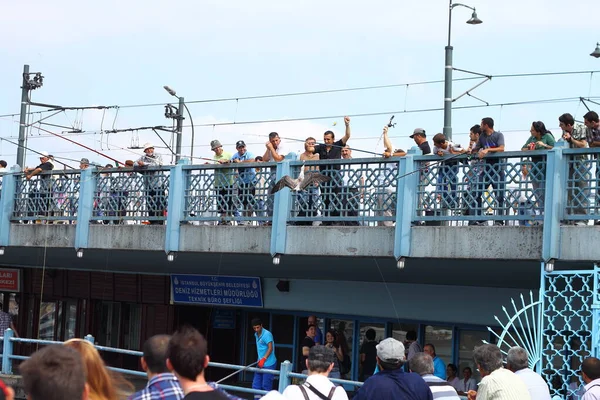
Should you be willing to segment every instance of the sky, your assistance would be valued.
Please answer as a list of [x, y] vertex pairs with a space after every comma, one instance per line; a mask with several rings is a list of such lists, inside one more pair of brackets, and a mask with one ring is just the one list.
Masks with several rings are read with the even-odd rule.
[[[394, 114], [397, 126], [389, 131], [394, 147], [407, 149], [415, 145], [408, 137], [417, 126], [426, 129], [429, 139], [443, 128], [443, 83], [414, 84], [444, 79], [444, 53], [448, 32], [448, 0], [405, 1], [305, 0], [301, 2], [182, 0], [168, 2], [128, 0], [95, 2], [30, 0], [26, 7], [17, 2], [3, 4], [0, 22], [0, 115], [19, 113], [23, 64], [45, 76], [43, 87], [32, 92], [32, 101], [65, 106], [121, 106], [107, 110], [66, 111], [43, 122], [80, 128], [85, 134], [65, 134], [66, 128], [35, 124], [28, 131], [27, 147], [37, 151], [48, 151], [72, 167], [83, 156], [102, 165], [112, 161], [63, 139], [49, 135], [38, 127], [72, 139], [122, 162], [141, 156], [141, 149], [128, 149], [151, 141], [168, 162], [171, 154], [152, 130], [107, 134], [105, 130], [172, 124], [164, 116], [164, 104], [178, 102], [162, 88], [168, 84], [186, 99], [195, 125], [194, 157], [212, 157], [209, 142], [219, 138], [226, 151], [235, 152], [235, 141], [244, 140], [253, 154], [264, 154], [268, 132], [277, 131], [294, 151], [302, 148], [301, 140], [309, 136], [320, 138], [326, 129], [343, 135], [343, 115], [351, 115], [353, 157], [368, 157], [383, 150], [380, 130]], [[453, 8], [452, 40], [455, 67], [493, 77], [471, 93], [491, 105], [541, 100], [591, 97], [600, 103], [600, 60], [589, 56], [600, 37], [598, 26], [584, 21], [596, 4], [590, 0], [570, 2], [555, 0], [502, 1], [466, 0], [466, 4], [475, 7], [483, 25], [467, 25], [472, 11], [462, 7]], [[453, 141], [467, 145], [469, 128], [483, 117], [493, 117], [497, 128], [505, 134], [508, 150], [519, 150], [528, 137], [531, 121], [541, 120], [559, 137], [558, 116], [567, 111], [580, 120], [587, 110], [579, 100], [459, 109], [470, 106], [485, 106], [481, 101], [465, 95], [453, 104]], [[0, 116], [0, 157], [12, 165], [16, 160], [16, 143], [19, 116]], [[308, 95], [212, 102], [193, 101], [374, 86], [401, 85], [387, 88]], [[494, 76], [509, 74], [568, 71], [598, 71], [584, 74], [503, 78]], [[482, 80], [454, 81], [454, 98]], [[182, 153], [189, 156], [192, 132], [186, 115]], [[219, 125], [223, 123], [310, 118], [290, 122]], [[48, 115], [43, 108], [31, 107], [30, 123]], [[25, 165], [35, 166], [38, 156], [28, 151]], [[455, 71], [454, 79], [475, 76]], [[172, 139], [170, 133], [160, 133], [168, 144]], [[600, 112], [600, 105], [589, 104], [590, 108]], [[157, 104], [145, 107], [127, 106]]]

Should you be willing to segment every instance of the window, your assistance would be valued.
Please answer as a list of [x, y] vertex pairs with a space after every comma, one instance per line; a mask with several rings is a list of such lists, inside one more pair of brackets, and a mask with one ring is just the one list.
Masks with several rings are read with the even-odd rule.
[[406, 336], [407, 332], [411, 331], [418, 332], [418, 324], [411, 324], [397, 323], [392, 324], [392, 337], [397, 340], [403, 343], [406, 341]]
[[352, 348], [354, 332], [354, 321], [352, 320], [330, 319], [330, 328], [336, 331], [338, 335], [338, 339], [342, 345], [343, 351], [346, 351], [352, 362], [351, 373], [344, 378], [351, 378], [354, 371], [359, 371], [353, 360], [353, 355]]
[[64, 339], [65, 340], [71, 339], [76, 337], [76, 332], [77, 314], [78, 316], [77, 309], [77, 300], [71, 300], [66, 302], [65, 307], [66, 305], [66, 333]]
[[464, 377], [462, 372], [466, 367], [470, 367], [473, 373], [473, 378], [480, 382], [481, 377], [479, 371], [478, 371], [473, 359], [473, 352], [474, 348], [483, 344], [483, 340], [488, 340], [489, 336], [489, 333], [484, 331], [480, 331], [460, 330], [459, 335], [459, 344], [458, 367], [457, 375], [460, 379]]
[[122, 323], [123, 335], [123, 343], [122, 345], [124, 349], [138, 350], [140, 347], [141, 319], [141, 305], [137, 304], [123, 304], [123, 319]]
[[39, 329], [38, 333], [39, 339], [46, 340], [54, 340], [55, 329], [56, 323], [56, 310], [57, 306], [56, 302], [42, 302], [40, 308]]
[[425, 337], [424, 344], [433, 344], [435, 348], [437, 356], [446, 364], [450, 363], [452, 360], [452, 346], [453, 332], [452, 327], [435, 326], [427, 325], [425, 329]]
[[99, 345], [111, 347], [119, 347], [119, 332], [121, 309], [121, 304], [112, 302], [99, 302], [96, 306], [96, 327], [97, 335], [96, 340]]

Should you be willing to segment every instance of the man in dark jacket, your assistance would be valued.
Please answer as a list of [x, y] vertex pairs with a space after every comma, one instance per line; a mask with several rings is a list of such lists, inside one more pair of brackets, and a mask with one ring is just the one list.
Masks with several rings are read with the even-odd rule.
[[369, 378], [359, 390], [353, 399], [358, 400], [374, 399], [383, 400], [433, 400], [432, 394], [428, 386], [418, 374], [412, 373], [406, 373], [402, 371], [402, 366], [406, 359], [404, 345], [400, 342], [392, 338], [388, 338], [377, 344], [377, 365], [379, 366], [380, 372]]

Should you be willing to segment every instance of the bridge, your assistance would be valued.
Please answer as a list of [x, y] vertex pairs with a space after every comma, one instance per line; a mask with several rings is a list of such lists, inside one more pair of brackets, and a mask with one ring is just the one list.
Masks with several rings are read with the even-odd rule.
[[[246, 366], [255, 358], [252, 334], [246, 329], [252, 316], [259, 315], [277, 339], [279, 361], [298, 359], [298, 347], [308, 315], [317, 314], [323, 331], [333, 328], [346, 334], [353, 366], [348, 378], [357, 381], [360, 343], [366, 329], [376, 329], [378, 337], [403, 338], [408, 330], [417, 330], [420, 340], [435, 343], [442, 358], [462, 366], [471, 365], [470, 350], [474, 344], [493, 339], [486, 328], [503, 329], [493, 317], [510, 299], [543, 291], [544, 272], [589, 270], [600, 254], [596, 245], [600, 236], [598, 149], [568, 149], [559, 143], [552, 151], [508, 152], [486, 156], [485, 162], [466, 156], [447, 158], [421, 155], [415, 148], [402, 158], [365, 158], [301, 163], [291, 154], [283, 162], [236, 165], [189, 165], [185, 160], [173, 166], [154, 169], [132, 168], [52, 172], [27, 181], [17, 169], [3, 176], [0, 200], [0, 265], [19, 271], [22, 282], [16, 293], [19, 326], [27, 332], [22, 336], [60, 340], [92, 332], [100, 345], [135, 350], [152, 334], [171, 330], [184, 323], [192, 323], [208, 335], [212, 359]], [[173, 296], [173, 276], [177, 274], [203, 275], [216, 280], [231, 277], [253, 277], [260, 280], [260, 309], [238, 307], [230, 312], [212, 304], [179, 303]], [[271, 196], [271, 186], [285, 175], [296, 177], [302, 168], [329, 176], [330, 181], [301, 193], [284, 189]], [[120, 357], [113, 363], [135, 369], [137, 360]], [[224, 343], [235, 343], [230, 353], [223, 352]]]

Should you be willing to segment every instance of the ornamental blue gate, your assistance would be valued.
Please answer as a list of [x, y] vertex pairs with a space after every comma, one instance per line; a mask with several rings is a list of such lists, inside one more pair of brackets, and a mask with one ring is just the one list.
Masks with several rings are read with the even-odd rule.
[[542, 285], [540, 289], [542, 314], [541, 323], [540, 363], [538, 371], [549, 384], [552, 396], [556, 395], [564, 399], [570, 398], [577, 399], [582, 392], [582, 380], [579, 371], [583, 359], [590, 356], [599, 357], [599, 332], [598, 325], [600, 321], [599, 268], [595, 265], [593, 270], [542, 272]]

